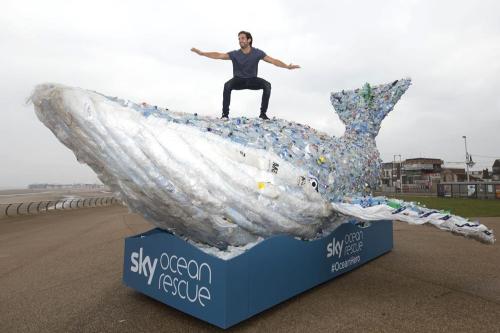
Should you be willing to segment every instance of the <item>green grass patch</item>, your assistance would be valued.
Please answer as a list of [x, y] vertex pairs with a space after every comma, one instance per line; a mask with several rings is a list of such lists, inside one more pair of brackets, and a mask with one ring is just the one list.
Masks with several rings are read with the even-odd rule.
[[500, 217], [500, 200], [487, 200], [475, 199], [453, 198], [434, 197], [410, 196], [405, 195], [403, 196], [396, 195], [392, 197], [406, 201], [410, 201], [417, 202], [426, 207], [432, 209], [444, 210], [449, 211], [453, 214], [465, 217]]

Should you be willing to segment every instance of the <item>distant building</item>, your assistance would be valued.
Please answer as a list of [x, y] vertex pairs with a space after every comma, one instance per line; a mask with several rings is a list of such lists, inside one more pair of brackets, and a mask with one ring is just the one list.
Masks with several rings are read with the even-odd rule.
[[98, 190], [109, 191], [109, 188], [107, 186], [100, 184], [60, 184], [41, 183], [39, 184], [32, 184], [28, 185], [29, 190], [30, 189], [65, 189], [84, 190], [88, 190], [93, 191]]
[[401, 167], [400, 163], [398, 162], [396, 163], [392, 162], [388, 162], [386, 163], [382, 163], [381, 184], [387, 186], [394, 186], [395, 183], [400, 179]]
[[462, 182], [466, 181], [467, 178], [465, 169], [461, 168], [443, 168], [441, 174], [441, 181], [444, 182]]
[[403, 183], [403, 191], [408, 192], [429, 191], [437, 190], [436, 184], [441, 180], [441, 175], [443, 160], [434, 158], [413, 158], [411, 159], [406, 159], [403, 163], [402, 175]]
[[[444, 182], [467, 182], [467, 176], [464, 168], [449, 168], [444, 166], [443, 160], [435, 158], [413, 158], [404, 160], [401, 167], [399, 163], [395, 162], [391, 162], [383, 163], [380, 182], [381, 187], [380, 190], [387, 192], [393, 192], [400, 188], [401, 179], [404, 192], [433, 192], [437, 190], [437, 184]], [[480, 171], [469, 171], [469, 177], [471, 182], [475, 182], [490, 181], [491, 175], [487, 169]], [[497, 177], [500, 178], [500, 160], [496, 160]]]
[[443, 193], [447, 193], [451, 195], [458, 195], [470, 197], [467, 191], [463, 193], [464, 189], [475, 188], [478, 193], [473, 197], [484, 198], [496, 197], [500, 200], [500, 159], [496, 159], [493, 164], [491, 173], [487, 168], [480, 171], [469, 171], [469, 183], [467, 183], [467, 174], [464, 168], [454, 168], [444, 167], [442, 159], [430, 158], [411, 158], [403, 161], [401, 169], [399, 163], [392, 162], [383, 163], [380, 181], [380, 191], [385, 192], [398, 192], [401, 187], [400, 183], [402, 178], [402, 188], [403, 192], [439, 192], [438, 189]]
[[494, 181], [499, 181], [500, 179], [500, 159], [496, 159], [493, 164], [492, 168], [491, 179]]
[[486, 181], [490, 179], [489, 170], [487, 169], [482, 169], [484, 170], [474, 171], [470, 171], [470, 180], [473, 181]]

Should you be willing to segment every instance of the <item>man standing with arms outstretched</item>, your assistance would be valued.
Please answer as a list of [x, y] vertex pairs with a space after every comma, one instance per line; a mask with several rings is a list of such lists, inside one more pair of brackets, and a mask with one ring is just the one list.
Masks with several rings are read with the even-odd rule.
[[200, 55], [208, 57], [212, 59], [232, 60], [233, 66], [233, 78], [226, 82], [224, 86], [223, 97], [222, 119], [228, 119], [231, 94], [232, 90], [242, 90], [244, 89], [257, 90], [263, 89], [260, 118], [265, 120], [269, 119], [266, 114], [268, 106], [271, 90], [271, 84], [267, 81], [261, 78], [257, 77], [258, 67], [258, 63], [261, 59], [276, 66], [288, 69], [293, 69], [300, 68], [300, 66], [291, 64], [287, 65], [283, 62], [267, 55], [262, 50], [252, 47], [253, 38], [249, 32], [243, 31], [238, 33], [240, 49], [228, 53], [210, 52], [203, 52], [195, 48], [190, 50]]

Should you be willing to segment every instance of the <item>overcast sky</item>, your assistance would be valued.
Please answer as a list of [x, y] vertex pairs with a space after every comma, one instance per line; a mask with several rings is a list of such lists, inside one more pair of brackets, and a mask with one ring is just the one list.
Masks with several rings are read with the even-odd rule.
[[[68, 183], [98, 181], [90, 167], [79, 164], [71, 151], [64, 147], [36, 117], [32, 107], [24, 102], [37, 83], [54, 82], [95, 90], [110, 95], [167, 107], [175, 110], [217, 116], [221, 113], [223, 83], [232, 77], [231, 62], [200, 57], [189, 51], [193, 46], [205, 51], [230, 51], [238, 48], [237, 33], [241, 30], [250, 31], [254, 37], [254, 45], [273, 57], [301, 65], [301, 70], [288, 71], [261, 61], [258, 74], [272, 83], [272, 93], [268, 115], [304, 123], [336, 136], [343, 135], [344, 128], [329, 102], [329, 92], [360, 87], [366, 82], [379, 84], [410, 76], [414, 83], [383, 123], [377, 141], [383, 160], [390, 161], [396, 153], [404, 158], [425, 157], [440, 158], [447, 162], [459, 162], [465, 159], [463, 134], [467, 136], [468, 149], [477, 163], [475, 169], [490, 168], [495, 157], [500, 157], [500, 1], [490, 1], [226, 1], [2, 1], [0, 16], [0, 104], [0, 187], [18, 187], [37, 182]], [[237, 91], [233, 95], [230, 116], [258, 116], [261, 92]]]

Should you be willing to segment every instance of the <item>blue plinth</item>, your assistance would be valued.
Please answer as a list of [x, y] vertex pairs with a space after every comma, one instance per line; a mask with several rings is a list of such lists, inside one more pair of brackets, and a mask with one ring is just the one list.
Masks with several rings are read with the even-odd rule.
[[163, 303], [222, 328], [227, 328], [258, 313], [339, 275], [347, 272], [391, 250], [393, 246], [392, 221], [378, 221], [367, 225], [353, 221], [342, 225], [324, 238], [312, 241], [301, 241], [288, 236], [278, 236], [267, 239], [244, 253], [229, 260], [223, 260], [205, 253], [182, 239], [160, 229], [154, 229], [142, 234], [126, 238], [125, 243], [123, 280], [126, 285]]

